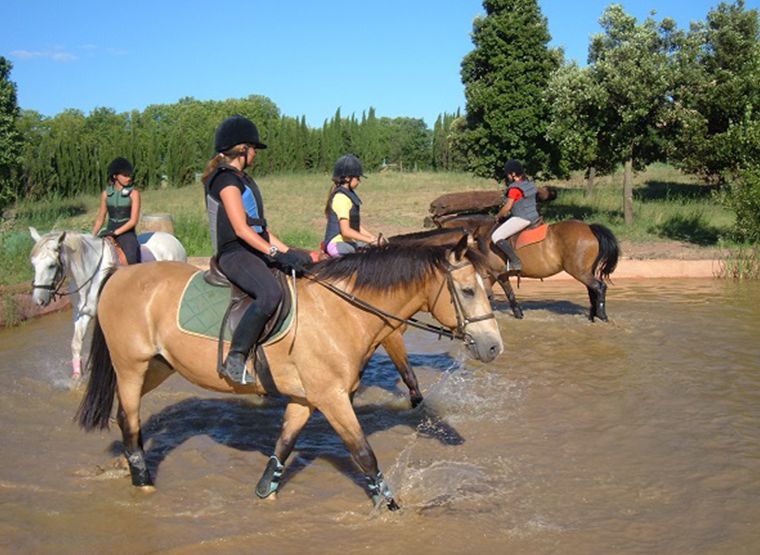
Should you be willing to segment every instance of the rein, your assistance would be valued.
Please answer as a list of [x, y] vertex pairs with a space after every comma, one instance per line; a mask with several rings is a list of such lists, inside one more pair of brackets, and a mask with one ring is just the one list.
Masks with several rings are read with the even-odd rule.
[[453, 332], [444, 327], [420, 321], [412, 317], [404, 319], [381, 309], [332, 284], [305, 272], [304, 277], [324, 287], [351, 304], [382, 318], [394, 320], [400, 323], [432, 333], [440, 338], [445, 336], [450, 339], [461, 339], [468, 343], [469, 336], [464, 329], [467, 324], [496, 318], [492, 311], [484, 315], [473, 317], [468, 317], [465, 312], [461, 301], [454, 287], [451, 271], [464, 267], [464, 265], [453, 267], [446, 271], [447, 283], [452, 299], [457, 319], [457, 330]]
[[59, 249], [56, 265], [56, 273], [51, 283], [46, 285], [35, 284], [32, 280], [32, 289], [40, 289], [52, 291], [51, 297], [53, 302], [59, 298], [77, 293], [92, 281], [98, 273], [103, 260], [105, 248], [105, 240], [103, 240], [100, 256], [98, 262], [92, 275], [75, 290], [67, 292], [61, 292], [60, 290], [65, 280], [65, 269], [63, 261], [63, 254], [62, 249]]

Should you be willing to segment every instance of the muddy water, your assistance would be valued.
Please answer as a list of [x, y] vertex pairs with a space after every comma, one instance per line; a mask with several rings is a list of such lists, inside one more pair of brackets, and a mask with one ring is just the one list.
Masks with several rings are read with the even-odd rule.
[[277, 501], [257, 501], [252, 493], [278, 432], [283, 402], [212, 395], [174, 377], [144, 400], [143, 414], [148, 460], [158, 488], [152, 495], [133, 490], [118, 457], [119, 431], [83, 434], [70, 422], [82, 392], [67, 381], [70, 313], [55, 314], [0, 334], [0, 553], [298, 553], [363, 552], [580, 554], [637, 553], [760, 553], [760, 285], [690, 280], [684, 282], [619, 282], [609, 290], [610, 324], [589, 324], [585, 318], [587, 298], [580, 286], [566, 282], [535, 284], [520, 289], [527, 319], [515, 322], [505, 305], [496, 306], [507, 352], [488, 366], [465, 359], [457, 345], [412, 332], [406, 337], [426, 396], [425, 409], [410, 410], [387, 356], [378, 353], [369, 364], [356, 405], [363, 425], [403, 508], [397, 513], [372, 510], [359, 475], [336, 435], [319, 415], [304, 429]]

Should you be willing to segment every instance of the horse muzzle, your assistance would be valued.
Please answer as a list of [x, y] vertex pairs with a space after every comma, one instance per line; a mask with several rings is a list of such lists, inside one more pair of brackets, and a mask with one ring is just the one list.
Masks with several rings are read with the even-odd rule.
[[492, 361], [504, 351], [503, 344], [500, 334], [493, 334], [492, 332], [482, 333], [470, 333], [465, 333], [464, 341], [467, 348], [471, 355], [479, 361], [487, 363]]
[[44, 307], [51, 303], [51, 295], [49, 291], [35, 288], [32, 294], [32, 298], [37, 306]]

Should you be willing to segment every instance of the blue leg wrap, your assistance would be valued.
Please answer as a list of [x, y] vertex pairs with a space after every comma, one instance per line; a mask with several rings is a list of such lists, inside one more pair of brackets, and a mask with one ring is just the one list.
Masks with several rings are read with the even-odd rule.
[[269, 459], [265, 470], [257, 485], [255, 492], [258, 497], [264, 499], [277, 491], [279, 486], [279, 482], [283, 472], [283, 465], [275, 455], [272, 455]]
[[385, 502], [389, 510], [397, 510], [399, 507], [393, 497], [393, 495], [381, 472], [378, 472], [375, 477], [367, 476], [368, 486], [373, 502], [376, 507]]

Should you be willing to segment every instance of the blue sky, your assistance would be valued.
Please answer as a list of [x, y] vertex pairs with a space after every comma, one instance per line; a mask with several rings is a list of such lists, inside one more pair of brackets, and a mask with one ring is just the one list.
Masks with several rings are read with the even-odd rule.
[[[0, 42], [0, 54], [13, 61], [11, 79], [17, 83], [19, 106], [52, 116], [69, 107], [87, 112], [102, 105], [119, 111], [140, 110], [151, 104], [173, 103], [187, 95], [202, 100], [219, 100], [258, 94], [270, 97], [287, 116], [305, 115], [310, 126], [318, 127], [340, 107], [344, 116], [375, 106], [378, 116], [422, 117], [431, 127], [439, 113], [466, 107], [459, 72], [462, 57], [473, 48], [470, 36], [474, 16], [483, 13], [481, 0], [363, 0], [204, 2], [166, 0], [113, 2], [84, 0], [4, 0], [0, 8], [4, 21]], [[547, 19], [554, 46], [563, 46], [567, 57], [585, 63], [590, 36], [600, 31], [598, 20], [609, 0], [538, 0]], [[718, 0], [627, 0], [620, 2], [628, 12], [642, 20], [655, 8], [657, 20], [672, 16], [682, 28], [691, 21], [702, 20]], [[759, 8], [760, 0], [746, 0], [747, 8]]]

